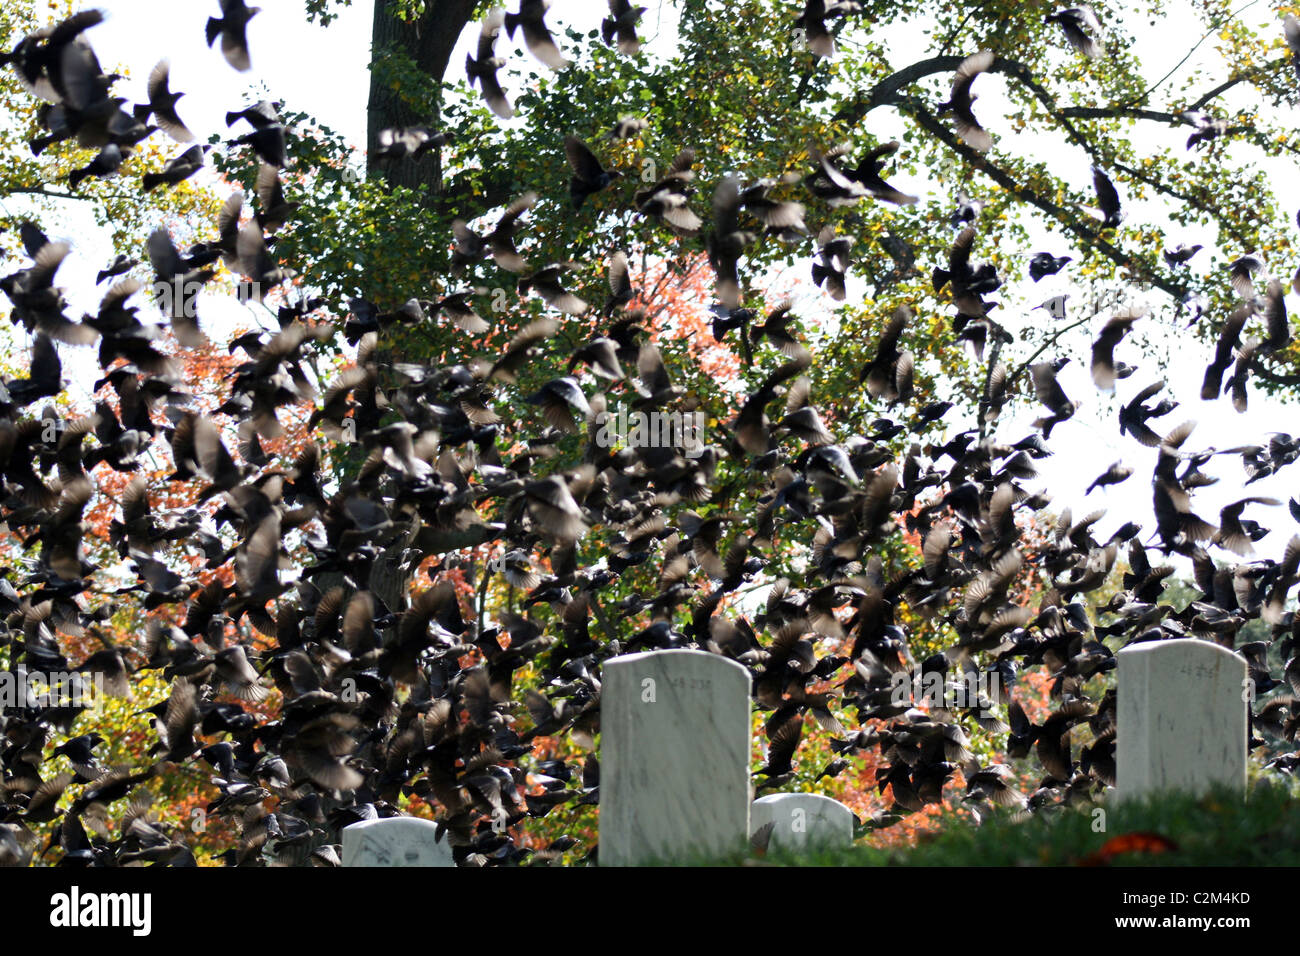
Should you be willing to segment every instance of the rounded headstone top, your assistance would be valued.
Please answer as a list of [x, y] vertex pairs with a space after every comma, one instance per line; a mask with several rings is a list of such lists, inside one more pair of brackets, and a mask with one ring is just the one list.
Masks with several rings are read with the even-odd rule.
[[1245, 663], [1243, 658], [1240, 654], [1217, 643], [1197, 638], [1175, 638], [1175, 639], [1147, 641], [1129, 645], [1117, 651], [1117, 656], [1126, 656], [1130, 657], [1142, 655], [1185, 654], [1189, 653], [1198, 654], [1208, 659], [1217, 657]]
[[792, 848], [808, 847], [813, 844], [847, 846], [853, 844], [855, 819], [851, 810], [839, 801], [817, 793], [780, 793], [767, 795], [754, 801], [751, 808], [751, 831], [757, 833], [768, 826], [771, 845]]
[[369, 828], [397, 823], [412, 831], [424, 829], [436, 835], [438, 828], [435, 822], [422, 818], [411, 816], [395, 816], [393, 817], [383, 817], [356, 822], [342, 829], [346, 831], [360, 832]]
[[729, 658], [711, 652], [694, 649], [662, 649], [617, 656], [607, 660], [602, 665], [603, 670], [642, 666], [651, 663], [663, 662], [682, 663], [688, 662], [696, 666], [713, 667], [721, 672], [734, 672], [743, 675], [747, 681], [750, 675], [749, 670], [741, 664]]
[[766, 795], [755, 800], [754, 805], [774, 806], [789, 803], [807, 806], [812, 805], [821, 805], [827, 809], [840, 808], [852, 815], [852, 811], [839, 801], [822, 794], [812, 793], [779, 793]]
[[342, 828], [342, 864], [346, 867], [447, 867], [455, 865], [452, 851], [446, 840], [437, 841], [438, 826], [429, 820], [408, 816], [395, 816], [361, 821]]

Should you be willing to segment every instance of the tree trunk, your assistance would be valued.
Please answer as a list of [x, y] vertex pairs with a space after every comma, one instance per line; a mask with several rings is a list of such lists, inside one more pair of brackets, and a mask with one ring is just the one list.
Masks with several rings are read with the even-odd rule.
[[[441, 82], [446, 72], [452, 52], [476, 5], [476, 0], [426, 0], [423, 14], [409, 21], [399, 17], [397, 0], [375, 0], [372, 30], [372, 63], [378, 63], [395, 53], [403, 53], [434, 83]], [[440, 151], [432, 150], [417, 162], [385, 163], [374, 158], [379, 131], [385, 128], [424, 125], [436, 126], [439, 119], [436, 110], [433, 116], [418, 112], [384, 81], [383, 70], [375, 71], [372, 66], [368, 106], [367, 130], [369, 143], [367, 171], [370, 176], [382, 176], [389, 184], [426, 192], [430, 198], [438, 193], [441, 183]]]

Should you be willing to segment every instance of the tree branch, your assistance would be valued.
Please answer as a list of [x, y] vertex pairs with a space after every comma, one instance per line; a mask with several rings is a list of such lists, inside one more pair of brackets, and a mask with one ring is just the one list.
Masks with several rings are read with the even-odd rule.
[[1087, 152], [1094, 164], [1114, 167], [1136, 181], [1144, 183], [1159, 193], [1187, 204], [1198, 211], [1214, 219], [1226, 233], [1244, 247], [1250, 244], [1247, 236], [1231, 224], [1231, 220], [1223, 216], [1220, 211], [1208, 206], [1197, 197], [1171, 186], [1161, 178], [1144, 173], [1141, 169], [1127, 165], [1112, 157], [1103, 156], [1100, 148], [1077, 128], [1057, 105], [1053, 95], [1035, 79], [1027, 67], [1017, 62], [1008, 61], [1008, 67], [1004, 72], [1025, 86], [1064, 129], [1070, 139]]
[[1069, 232], [1099, 251], [1117, 265], [1129, 270], [1135, 280], [1149, 283], [1165, 292], [1176, 300], [1181, 300], [1186, 290], [1168, 277], [1141, 269], [1132, 257], [1080, 221], [1078, 217], [1051, 199], [1040, 195], [1025, 185], [1018, 183], [1010, 173], [990, 161], [987, 157], [960, 141], [952, 131], [918, 101], [903, 101], [899, 106], [913, 117], [921, 127], [947, 145], [974, 168], [982, 172], [1005, 190], [1020, 199], [1033, 205], [1056, 220]]
[[5, 194], [37, 195], [51, 198], [68, 199], [83, 201], [91, 201], [93, 197], [74, 193], [57, 191], [43, 186], [12, 186], [5, 189]]
[[[899, 95], [904, 89], [929, 76], [955, 71], [965, 57], [958, 55], [939, 55], [912, 64], [880, 80], [868, 91], [858, 94], [853, 101], [840, 109], [832, 119], [836, 121], [843, 120], [855, 125], [877, 108], [888, 105], [899, 105]], [[998, 60], [990, 70], [997, 71], [998, 64], [1005, 61]]]
[[1206, 40], [1221, 30], [1228, 23], [1250, 7], [1255, 5], [1260, 0], [1250, 0], [1248, 2], [1236, 10], [1231, 12], [1224, 20], [1214, 23], [1170, 70], [1141, 94], [1139, 101], [1143, 102], [1158, 88], [1177, 72]]
[[1008, 388], [1031, 365], [1045, 352], [1067, 333], [1087, 323], [1092, 319], [1094, 315], [1089, 315], [1059, 328], [1045, 340], [1039, 346], [1034, 352], [1018, 365], [1007, 377], [1007, 384]]
[[[997, 57], [987, 72], [1002, 74], [1018, 82], [1030, 92], [1065, 131], [1068, 137], [1085, 151], [1096, 164], [1112, 167], [1161, 194], [1187, 204], [1199, 212], [1214, 219], [1228, 235], [1243, 246], [1249, 245], [1249, 238], [1218, 210], [1208, 205], [1200, 198], [1170, 185], [1162, 179], [1102, 154], [1101, 148], [1073, 124], [1071, 119], [1138, 118], [1173, 124], [1191, 125], [1178, 114], [1125, 105], [1108, 107], [1060, 107], [1053, 96], [1034, 76], [1029, 67], [1019, 61]], [[909, 102], [917, 102], [900, 96], [903, 90], [929, 76], [955, 71], [964, 58], [958, 55], [940, 55], [916, 62], [884, 78], [837, 113], [835, 119], [857, 123], [876, 108], [887, 105], [902, 108]], [[1199, 98], [1192, 108], [1198, 109], [1234, 85], [1257, 74], [1267, 72], [1286, 62], [1281, 59], [1257, 70], [1249, 71], [1220, 84]], [[1247, 132], [1246, 128], [1233, 128], [1232, 133]]]
[[1260, 378], [1272, 384], [1283, 386], [1292, 387], [1300, 385], [1300, 374], [1294, 374], [1288, 375], [1272, 371], [1263, 366], [1259, 358], [1255, 358], [1249, 364], [1249, 369]]

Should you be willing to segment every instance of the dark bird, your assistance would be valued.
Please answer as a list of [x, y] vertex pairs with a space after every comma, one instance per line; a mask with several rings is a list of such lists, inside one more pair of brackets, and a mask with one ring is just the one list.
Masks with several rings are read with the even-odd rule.
[[1271, 278], [1266, 287], [1262, 310], [1266, 325], [1267, 336], [1259, 345], [1259, 351], [1265, 353], [1276, 352], [1286, 348], [1291, 340], [1291, 331], [1285, 304], [1285, 290], [1280, 281]]
[[1098, 388], [1107, 391], [1113, 391], [1116, 378], [1116, 364], [1114, 358], [1114, 349], [1128, 333], [1136, 322], [1147, 314], [1147, 309], [1140, 307], [1132, 307], [1116, 314], [1107, 321], [1092, 346], [1091, 371], [1094, 382]]
[[252, 132], [229, 141], [229, 145], [248, 145], [262, 161], [278, 168], [285, 168], [288, 164], [288, 157], [285, 127], [279, 121], [255, 128]]
[[537, 193], [529, 192], [516, 199], [505, 209], [497, 223], [490, 232], [482, 236], [472, 230], [464, 220], [456, 219], [452, 224], [455, 246], [452, 254], [451, 269], [453, 275], [461, 275], [467, 266], [490, 254], [499, 268], [516, 273], [524, 271], [526, 263], [517, 250], [514, 241], [520, 218], [536, 203]]
[[1291, 54], [1292, 69], [1297, 78], [1300, 79], [1300, 22], [1293, 14], [1289, 13], [1284, 17], [1283, 28], [1283, 34], [1285, 42]]
[[739, 307], [741, 300], [738, 263], [746, 248], [755, 238], [752, 233], [741, 231], [739, 222], [741, 188], [738, 177], [730, 176], [723, 179], [716, 188], [713, 197], [713, 229], [705, 241], [710, 263], [715, 271], [717, 296], [724, 306], [731, 309]]
[[616, 40], [618, 50], [625, 55], [632, 56], [640, 51], [640, 42], [636, 33], [636, 25], [647, 8], [643, 6], [633, 7], [628, 0], [608, 0], [610, 15], [602, 20], [601, 33], [605, 45], [613, 45]]
[[1084, 207], [1085, 211], [1100, 221], [1102, 228], [1115, 228], [1124, 220], [1126, 213], [1121, 207], [1119, 194], [1110, 178], [1099, 167], [1093, 166], [1092, 171], [1092, 180], [1099, 207]]
[[822, 229], [817, 238], [817, 254], [821, 261], [812, 263], [812, 277], [815, 284], [823, 288], [837, 301], [844, 301], [847, 296], [846, 282], [853, 238], [849, 236], [838, 236], [832, 223]]
[[1102, 52], [1100, 41], [1102, 27], [1092, 7], [1086, 3], [1077, 6], [1059, 9], [1044, 16], [1045, 22], [1058, 24], [1064, 32], [1067, 41], [1074, 50], [1090, 58], [1097, 58]]
[[610, 254], [608, 262], [608, 280], [610, 288], [610, 295], [605, 304], [603, 311], [606, 316], [628, 305], [637, 296], [637, 290], [632, 284], [629, 271], [629, 265], [626, 253], [621, 250], [616, 250]]
[[1157, 533], [1165, 550], [1186, 553], [1194, 543], [1210, 539], [1216, 530], [1214, 526], [1191, 511], [1191, 496], [1176, 481], [1158, 477], [1153, 481], [1153, 504], [1157, 525]]
[[535, 292], [549, 305], [571, 315], [581, 315], [589, 308], [586, 302], [562, 286], [562, 275], [576, 264], [569, 263], [554, 263], [523, 276], [518, 281], [518, 289], [520, 296]]
[[1247, 255], [1237, 258], [1229, 267], [1229, 280], [1234, 289], [1243, 300], [1253, 301], [1256, 295], [1254, 284], [1255, 277], [1264, 271], [1264, 263], [1254, 255]]
[[632, 139], [650, 126], [649, 120], [642, 117], [627, 117], [622, 117], [616, 122], [607, 135], [607, 139], [614, 141]]
[[834, 207], [853, 205], [861, 201], [867, 194], [867, 189], [840, 166], [839, 160], [851, 150], [849, 144], [843, 144], [823, 152], [814, 146], [809, 147], [814, 166], [814, 170], [805, 177], [804, 184], [813, 195]]
[[138, 260], [130, 258], [124, 254], [118, 254], [110, 265], [97, 273], [96, 280], [97, 285], [110, 278], [114, 278], [123, 275], [138, 264]]
[[793, 304], [788, 300], [779, 304], [768, 314], [764, 323], [751, 326], [750, 334], [753, 342], [757, 343], [763, 339], [767, 340], [789, 358], [803, 360], [810, 358], [808, 351], [797, 339], [790, 325], [797, 320], [792, 313]]
[[414, 126], [410, 127], [381, 129], [378, 135], [379, 147], [372, 152], [376, 158], [394, 161], [406, 160], [417, 161], [430, 151], [442, 147], [452, 140], [452, 134], [444, 131], [436, 131], [426, 126]]
[[1030, 367], [1031, 377], [1036, 396], [1039, 402], [1046, 406], [1051, 414], [1035, 421], [1033, 426], [1042, 430], [1044, 439], [1048, 439], [1055, 425], [1072, 417], [1076, 409], [1075, 404], [1069, 400], [1057, 379], [1057, 375], [1069, 359], [1059, 359], [1053, 362], [1043, 362], [1033, 363]]
[[1220, 526], [1211, 539], [1212, 543], [1241, 556], [1248, 557], [1254, 553], [1253, 543], [1268, 533], [1268, 529], [1255, 522], [1242, 518], [1243, 510], [1251, 504], [1274, 506], [1280, 505], [1282, 501], [1267, 497], [1247, 497], [1225, 506], [1220, 510]]
[[1029, 273], [1033, 281], [1037, 282], [1045, 277], [1059, 273], [1062, 268], [1073, 259], [1069, 256], [1055, 256], [1046, 252], [1039, 252], [1032, 257], [1029, 264]]
[[568, 66], [570, 61], [564, 58], [554, 40], [545, 22], [545, 16], [550, 4], [548, 0], [522, 0], [518, 13], [505, 13], [504, 24], [509, 36], [513, 39], [517, 27], [521, 28], [526, 46], [535, 57], [553, 70], [560, 70]]
[[466, 75], [470, 86], [478, 85], [481, 96], [493, 113], [505, 120], [514, 116], [514, 110], [507, 98], [498, 78], [498, 70], [505, 65], [505, 60], [496, 56], [494, 51], [495, 43], [504, 22], [504, 10], [495, 7], [487, 13], [481, 25], [476, 55], [466, 54]]
[[899, 141], [892, 141], [877, 146], [867, 152], [853, 169], [841, 168], [840, 161], [851, 150], [847, 144], [834, 147], [824, 153], [814, 148], [810, 151], [816, 167], [804, 180], [805, 185], [814, 196], [827, 202], [833, 207], [855, 204], [868, 195], [898, 205], [908, 205], [917, 202], [917, 197], [905, 194], [884, 180], [882, 175], [885, 167], [900, 147]]
[[1255, 312], [1253, 304], [1249, 303], [1239, 306], [1229, 315], [1220, 331], [1216, 344], [1215, 354], [1204, 375], [1201, 393], [1202, 400], [1212, 401], [1221, 394], [1224, 374], [1233, 361], [1235, 351], [1240, 343], [1240, 334], [1246, 322]]
[[105, 738], [98, 733], [92, 732], [69, 739], [52, 751], [52, 756], [66, 756], [79, 777], [86, 781], [93, 780], [103, 772], [93, 751], [105, 742]]
[[487, 292], [482, 287], [449, 291], [435, 305], [435, 311], [449, 318], [456, 327], [472, 334], [480, 334], [490, 329], [490, 324], [478, 315], [470, 301], [471, 296]]
[[237, 111], [227, 111], [225, 118], [226, 126], [231, 128], [238, 120], [243, 119], [256, 130], [283, 123], [276, 107], [284, 104], [274, 104], [268, 101], [259, 101], [253, 105]]
[[865, 382], [870, 395], [893, 403], [902, 400], [904, 395], [910, 391], [913, 362], [911, 353], [899, 348], [901, 337], [912, 317], [911, 309], [904, 305], [896, 309], [884, 329], [872, 359], [860, 372], [859, 381]]
[[807, 234], [808, 230], [803, 220], [805, 208], [801, 203], [776, 199], [770, 193], [781, 184], [774, 179], [760, 179], [745, 186], [740, 190], [740, 207], [761, 222], [769, 234], [788, 239], [796, 239]]
[[120, 146], [116, 143], [107, 143], [85, 166], [72, 170], [68, 175], [69, 188], [76, 190], [82, 181], [89, 177], [106, 178], [116, 175], [130, 152], [130, 148]]
[[848, 178], [856, 182], [875, 198], [898, 205], [909, 205], [918, 202], [918, 197], [904, 193], [885, 181], [882, 176], [885, 167], [901, 147], [899, 141], [891, 141], [875, 147], [867, 152], [852, 171], [847, 173]]
[[49, 337], [43, 333], [38, 333], [32, 341], [30, 366], [26, 378], [15, 378], [4, 381], [4, 387], [8, 390], [9, 400], [18, 405], [23, 406], [44, 397], [56, 396], [62, 389], [62, 365], [57, 350]]
[[206, 26], [206, 36], [207, 46], [211, 47], [219, 37], [223, 55], [229, 64], [238, 71], [245, 72], [251, 68], [247, 37], [247, 24], [262, 9], [258, 7], [248, 7], [243, 0], [219, 0], [223, 17], [209, 17]]
[[1129, 478], [1135, 470], [1130, 466], [1126, 465], [1119, 460], [1110, 466], [1106, 471], [1093, 480], [1084, 493], [1088, 494], [1097, 488], [1121, 483]]
[[605, 169], [597, 157], [582, 140], [570, 135], [565, 137], [564, 144], [566, 157], [573, 172], [569, 185], [569, 194], [575, 209], [580, 208], [588, 197], [608, 188], [623, 175], [620, 171]]
[[803, 727], [803, 715], [798, 713], [791, 715], [771, 729], [765, 764], [754, 773], [768, 778], [759, 784], [756, 790], [769, 789], [781, 786], [793, 777], [793, 758], [801, 739]]
[[1172, 249], [1163, 250], [1162, 255], [1167, 265], [1171, 268], [1186, 264], [1204, 247], [1200, 244], [1180, 244]]
[[[298, 201], [288, 201], [285, 197], [279, 171], [275, 166], [263, 163], [259, 169], [255, 185], [258, 205], [254, 218], [265, 234], [272, 235], [277, 232], [292, 218], [299, 206]], [[238, 222], [238, 214], [226, 212], [228, 228], [234, 228]], [[235, 251], [237, 257], [238, 232], [235, 231]]]
[[1178, 115], [1182, 121], [1195, 127], [1194, 131], [1189, 136], [1186, 142], [1186, 148], [1191, 149], [1210, 142], [1228, 133], [1228, 123], [1225, 119], [1213, 117], [1200, 110], [1181, 111]]
[[693, 192], [695, 150], [687, 148], [680, 151], [671, 162], [668, 169], [658, 181], [634, 194], [633, 203], [641, 214], [664, 222], [677, 233], [683, 235], [696, 235], [703, 223], [689, 206], [689, 200]]
[[835, 50], [834, 38], [825, 21], [833, 17], [843, 17], [860, 9], [859, 4], [850, 0], [805, 0], [805, 6], [799, 17], [794, 22], [794, 26], [801, 36], [808, 49], [818, 57], [827, 58], [834, 56]]
[[186, 94], [170, 91], [170, 62], [164, 58], [153, 69], [150, 74], [147, 87], [149, 100], [148, 107], [159, 127], [177, 142], [186, 143], [193, 141], [194, 135], [186, 126], [177, 113], [176, 108], [177, 101]]
[[165, 163], [163, 169], [157, 173], [145, 173], [142, 177], [142, 188], [147, 192], [162, 184], [173, 185], [192, 177], [204, 164], [204, 155], [211, 147], [207, 145], [195, 145]]
[[968, 56], [959, 66], [954, 77], [949, 99], [939, 107], [941, 111], [951, 110], [957, 134], [968, 146], [982, 152], [988, 151], [992, 145], [992, 137], [979, 123], [972, 111], [973, 102], [978, 98], [970, 92], [974, 80], [993, 66], [996, 55], [988, 49]]

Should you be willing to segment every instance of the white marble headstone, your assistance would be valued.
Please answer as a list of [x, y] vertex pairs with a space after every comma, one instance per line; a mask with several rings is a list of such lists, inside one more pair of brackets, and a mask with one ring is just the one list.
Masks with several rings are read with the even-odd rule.
[[1247, 745], [1247, 664], [1241, 656], [1217, 644], [1197, 639], [1176, 639], [1138, 643], [1118, 651], [1117, 793], [1121, 800], [1174, 790], [1200, 794], [1219, 784], [1245, 790]]
[[717, 655], [695, 650], [668, 650], [622, 656], [604, 663], [601, 698], [601, 784], [599, 830], [599, 861], [603, 866], [628, 866], [744, 850], [749, 832], [751, 734], [750, 673], [742, 665]]
[[449, 867], [455, 865], [450, 847], [445, 837], [441, 842], [435, 840], [437, 826], [433, 822], [419, 818], [403, 816], [364, 821], [346, 826], [342, 831], [342, 866], [347, 867]]
[[855, 820], [852, 811], [842, 803], [824, 795], [808, 793], [781, 793], [762, 797], [752, 803], [750, 823], [751, 832], [755, 833], [769, 822], [773, 824], [768, 846], [773, 849], [800, 850], [813, 847], [842, 848], [852, 845]]

